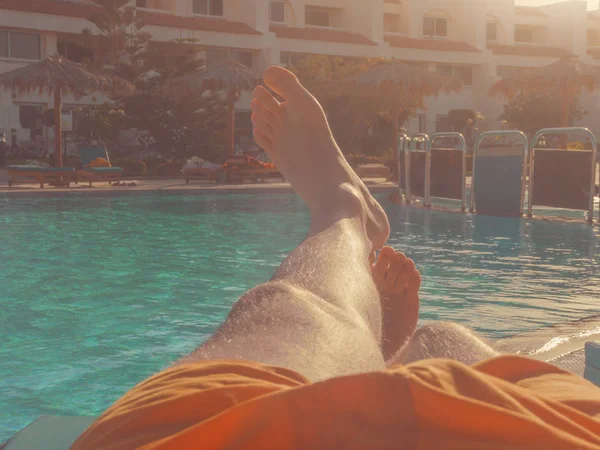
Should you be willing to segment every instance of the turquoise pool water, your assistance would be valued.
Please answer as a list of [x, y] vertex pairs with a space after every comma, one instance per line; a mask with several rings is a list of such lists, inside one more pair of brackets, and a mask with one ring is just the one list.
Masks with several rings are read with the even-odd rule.
[[[200, 344], [224, 319], [231, 305], [245, 290], [268, 279], [289, 250], [301, 241], [308, 226], [307, 210], [293, 194], [165, 194], [131, 193], [104, 195], [89, 193], [82, 195], [0, 197], [0, 265], [0, 327], [4, 341], [0, 347], [0, 442], [42, 414], [75, 415], [97, 415], [129, 388]], [[467, 216], [451, 213], [411, 209], [382, 201], [389, 215], [392, 227], [391, 244], [413, 256], [423, 274], [422, 319], [454, 320], [474, 328], [494, 339], [552, 324], [597, 314], [600, 285], [598, 230], [582, 224]]]

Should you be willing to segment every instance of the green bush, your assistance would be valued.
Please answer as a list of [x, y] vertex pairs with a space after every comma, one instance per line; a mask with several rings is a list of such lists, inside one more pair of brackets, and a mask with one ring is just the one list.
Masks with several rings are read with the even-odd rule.
[[146, 164], [143, 161], [139, 162], [134, 160], [119, 160], [115, 161], [111, 161], [112, 166], [121, 167], [124, 171], [123, 176], [142, 176], [146, 174], [147, 170]]
[[156, 175], [161, 176], [176, 177], [181, 176], [182, 166], [183, 168], [183, 163], [174, 161], [172, 162], [166, 162], [156, 167]]

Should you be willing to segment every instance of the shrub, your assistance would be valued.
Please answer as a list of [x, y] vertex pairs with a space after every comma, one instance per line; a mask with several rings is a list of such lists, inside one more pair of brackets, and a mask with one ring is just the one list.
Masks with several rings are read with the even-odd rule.
[[165, 161], [163, 158], [151, 157], [143, 159], [147, 168], [147, 172], [150, 173], [155, 174], [156, 172], [157, 167], [164, 163]]
[[377, 157], [360, 154], [351, 154], [346, 157], [351, 167], [355, 168], [359, 165], [364, 164], [376, 164], [381, 163], [381, 159]]
[[124, 171], [123, 176], [142, 176], [146, 174], [147, 170], [146, 164], [142, 161], [140, 162], [133, 160], [118, 160], [112, 163], [113, 167], [114, 166], [123, 168]]
[[160, 165], [156, 169], [156, 175], [161, 176], [176, 177], [180, 176], [183, 165], [181, 162], [173, 161], [169, 162], [166, 162]]

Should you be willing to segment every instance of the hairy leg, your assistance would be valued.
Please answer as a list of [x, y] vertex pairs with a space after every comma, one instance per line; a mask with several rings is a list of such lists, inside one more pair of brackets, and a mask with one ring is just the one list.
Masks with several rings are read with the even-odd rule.
[[389, 235], [389, 226], [385, 213], [347, 163], [334, 140], [320, 105], [299, 83], [294, 75], [282, 68], [272, 67], [265, 74], [264, 81], [287, 101], [281, 104], [263, 88], [257, 88], [253, 105], [256, 140], [311, 209], [311, 228], [307, 239], [287, 258], [269, 283], [254, 288], [241, 298], [217, 333], [196, 351], [179, 362], [212, 359], [229, 359], [250, 360], [293, 369], [313, 380], [385, 368], [385, 363], [380, 348], [382, 322], [379, 295], [372, 278], [369, 257], [373, 250], [382, 247]]
[[418, 329], [404, 351], [389, 361], [388, 365], [406, 364], [425, 359], [437, 358], [452, 359], [470, 365], [500, 355], [489, 344], [465, 327], [452, 323], [439, 322], [426, 325]]

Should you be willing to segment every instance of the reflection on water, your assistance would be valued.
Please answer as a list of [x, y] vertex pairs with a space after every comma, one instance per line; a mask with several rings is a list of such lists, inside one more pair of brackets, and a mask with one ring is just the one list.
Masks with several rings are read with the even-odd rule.
[[423, 319], [452, 320], [467, 324], [492, 337], [500, 337], [559, 322], [573, 320], [598, 313], [598, 295], [600, 291], [597, 253], [598, 249], [598, 230], [585, 224], [543, 221], [525, 221], [516, 219], [466, 215], [398, 207], [389, 213], [393, 231], [391, 242], [413, 257], [423, 272]]
[[[110, 195], [73, 195], [40, 197], [10, 196], [0, 200], [0, 229], [2, 233], [0, 285], [0, 323], [4, 339], [0, 351], [0, 441], [42, 414], [98, 414], [128, 388], [195, 347], [221, 323], [233, 302], [247, 289], [269, 279], [286, 254], [304, 238], [309, 222], [307, 211], [295, 195], [162, 194], [130, 193]], [[598, 231], [584, 224], [521, 221], [516, 219], [483, 217], [406, 208], [383, 201], [392, 225], [391, 244], [413, 257], [423, 273], [422, 318], [458, 321], [496, 338], [597, 314], [600, 277], [598, 270]]]

